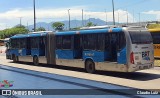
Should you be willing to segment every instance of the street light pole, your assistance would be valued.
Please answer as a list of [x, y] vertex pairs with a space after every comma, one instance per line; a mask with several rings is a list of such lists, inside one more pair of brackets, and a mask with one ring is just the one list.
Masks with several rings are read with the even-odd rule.
[[107, 24], [107, 13], [106, 9], [105, 9], [106, 21], [106, 26]]
[[34, 12], [34, 33], [36, 30], [36, 18], [35, 5], [35, 0], [33, 0], [33, 4]]
[[19, 23], [20, 27], [22, 26], [22, 22], [21, 21], [22, 21], [22, 17], [19, 17], [20, 20], [20, 25]]
[[83, 8], [82, 11], [82, 28], [84, 25], [83, 14]]
[[119, 11], [118, 13], [118, 26], [119, 24]]
[[70, 9], [68, 9], [68, 13], [69, 19], [69, 31], [70, 29]]
[[115, 20], [114, 9], [114, 1], [112, 0], [112, 4], [113, 10], [113, 25], [115, 25]]
[[128, 24], [128, 11], [126, 9], [127, 21], [127, 26]]
[[141, 16], [140, 18], [141, 14], [139, 13], [138, 12], [139, 16], [139, 26], [140, 24], [141, 18], [140, 20]]

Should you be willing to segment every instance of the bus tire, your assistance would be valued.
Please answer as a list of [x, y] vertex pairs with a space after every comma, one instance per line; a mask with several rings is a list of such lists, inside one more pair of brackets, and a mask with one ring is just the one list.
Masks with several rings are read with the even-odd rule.
[[40, 65], [39, 64], [39, 60], [37, 56], [34, 56], [33, 59], [33, 64], [36, 66]]
[[18, 57], [14, 55], [11, 57], [13, 58], [13, 62], [16, 63], [18, 61]]
[[95, 71], [95, 63], [91, 60], [87, 60], [85, 63], [85, 68], [88, 73], [94, 73]]

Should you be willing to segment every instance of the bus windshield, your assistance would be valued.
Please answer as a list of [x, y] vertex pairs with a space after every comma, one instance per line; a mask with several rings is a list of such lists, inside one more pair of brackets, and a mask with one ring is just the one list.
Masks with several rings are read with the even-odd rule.
[[138, 31], [129, 31], [130, 36], [133, 44], [148, 44], [152, 43], [152, 38], [150, 33], [146, 31], [140, 31], [142, 32]]
[[153, 43], [156, 44], [160, 44], [160, 32], [156, 33], [156, 32], [152, 33], [151, 34], [153, 38]]

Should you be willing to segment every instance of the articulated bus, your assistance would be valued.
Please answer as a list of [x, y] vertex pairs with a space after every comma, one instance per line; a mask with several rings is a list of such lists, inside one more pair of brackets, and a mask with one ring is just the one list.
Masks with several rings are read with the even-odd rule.
[[152, 39], [151, 35], [147, 29], [139, 27], [113, 27], [115, 28], [107, 27], [109, 28], [97, 29], [92, 29], [75, 31], [53, 32], [46, 31], [26, 34], [20, 35], [16, 35], [10, 38], [9, 43], [10, 41], [10, 47], [7, 51], [6, 55], [7, 59], [11, 59], [15, 62], [19, 61], [28, 62], [33, 62], [34, 65], [38, 65], [40, 63], [48, 64], [52, 66], [55, 65], [69, 66], [73, 67], [84, 68], [88, 73], [93, 73], [97, 70], [107, 71], [128, 72], [132, 72], [145, 69], [149, 69], [154, 67], [154, 52]]
[[154, 49], [154, 55], [155, 59], [160, 59], [160, 28], [158, 29], [149, 29], [149, 30], [151, 34], [153, 39]]

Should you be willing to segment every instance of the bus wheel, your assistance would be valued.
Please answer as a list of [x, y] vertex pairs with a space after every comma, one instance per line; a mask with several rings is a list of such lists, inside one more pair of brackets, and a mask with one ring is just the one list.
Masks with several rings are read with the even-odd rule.
[[88, 73], [94, 73], [95, 71], [95, 63], [91, 60], [87, 60], [85, 64], [85, 68]]
[[37, 56], [34, 56], [33, 58], [33, 62], [35, 66], [39, 65], [39, 61]]
[[13, 55], [13, 62], [16, 63], [18, 61], [17, 56]]

